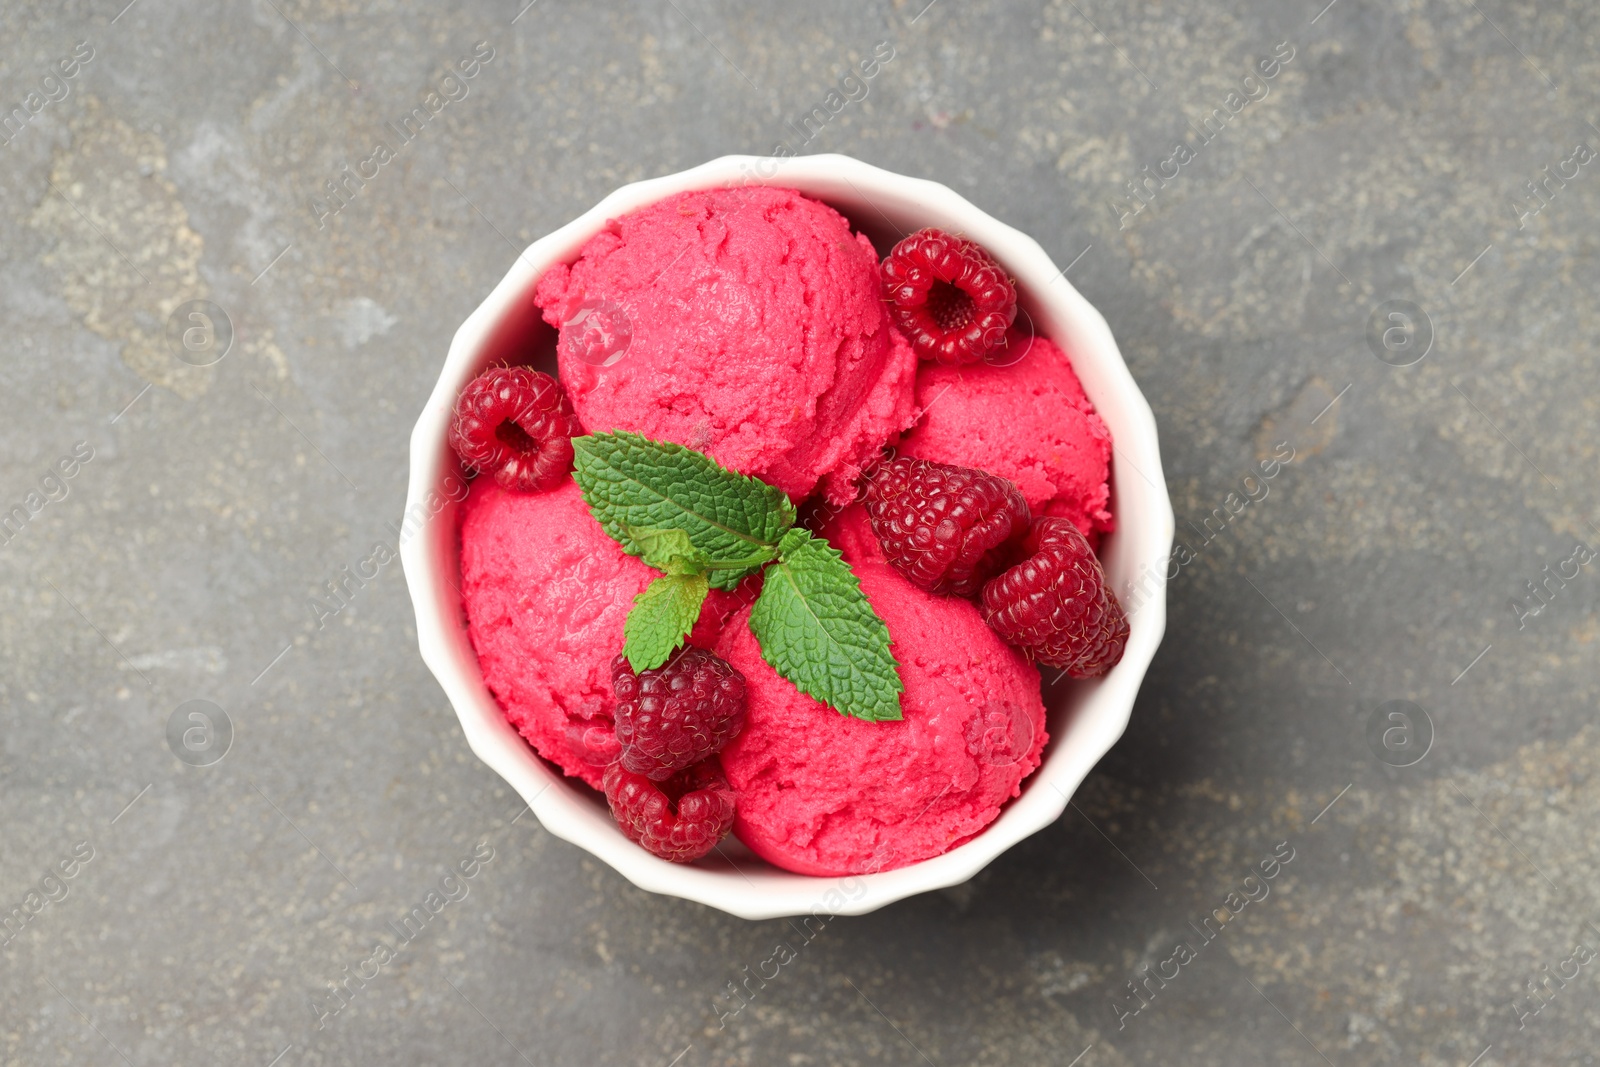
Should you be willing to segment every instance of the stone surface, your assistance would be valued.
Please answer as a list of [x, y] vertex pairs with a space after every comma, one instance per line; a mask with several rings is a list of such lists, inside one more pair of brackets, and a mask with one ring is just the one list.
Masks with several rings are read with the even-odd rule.
[[[1596, 538], [1596, 214], [1600, 180], [1573, 150], [1595, 144], [1598, 9], [1577, 0], [1354, 0], [1000, 3], [632, 4], [290, 0], [17, 3], [0, 12], [0, 110], [12, 114], [0, 152], [1, 504], [27, 517], [0, 537], [0, 909], [41, 907], [0, 949], [0, 1061], [17, 1064], [676, 1063], [1541, 1065], [1592, 1062], [1600, 1035], [1600, 963], [1563, 962], [1600, 945], [1595, 564], [1535, 602], [1528, 588]], [[1171, 627], [1128, 732], [1061, 819], [964, 886], [828, 925], [738, 1011], [725, 995], [798, 933], [646, 894], [539, 828], [506, 786], [469, 753], [449, 706], [418, 657], [403, 575], [389, 564], [320, 627], [307, 599], [390, 539], [402, 506], [408, 433], [455, 329], [523, 247], [622, 183], [781, 142], [939, 179], [1038, 239], [1110, 321], [1163, 429], [1169, 486], [1192, 557], [1170, 584]], [[474, 870], [404, 951], [340, 1003], [331, 992], [461, 860]], [[1390, 700], [1425, 708], [1436, 735], [1420, 763], [1386, 766], [1367, 734]], [[894, 58], [807, 142], [793, 127], [883, 40]], [[419, 105], [427, 122], [334, 212], [326, 190]], [[168, 739], [222, 720], [233, 726], [226, 755], [178, 761]], [[218, 363], [188, 317], [190, 300], [222, 307], [235, 336]], [[1281, 442], [1295, 457], [1270, 482], [1243, 481]], [[423, 101], [483, 41], [477, 77]], [[1294, 857], [1268, 882], [1244, 880], [1278, 849]], [[1244, 80], [1277, 49], [1275, 77]]]

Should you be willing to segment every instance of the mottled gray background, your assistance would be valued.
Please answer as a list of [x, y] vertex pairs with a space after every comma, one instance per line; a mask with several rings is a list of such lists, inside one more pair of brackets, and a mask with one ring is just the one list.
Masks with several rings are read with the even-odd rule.
[[[17, 1064], [1078, 1064], [1540, 1065], [1591, 1062], [1600, 1033], [1600, 962], [1530, 1002], [1526, 985], [1600, 939], [1593, 829], [1600, 810], [1600, 733], [1594, 729], [1597, 561], [1532, 605], [1528, 588], [1596, 532], [1596, 164], [1529, 192], [1599, 134], [1600, 9], [1574, 0], [1234, 0], [769, 4], [674, 0], [619, 4], [312, 0], [8, 2], [0, 18], [0, 106], [38, 109], [0, 152], [1, 504], [28, 517], [0, 548], [0, 913], [10, 913], [80, 843], [94, 855], [0, 952], [0, 1060]], [[714, 1004], [793, 931], [646, 894], [519, 815], [521, 801], [474, 757], [418, 653], [403, 575], [391, 564], [320, 631], [307, 599], [391, 534], [403, 502], [407, 436], [457, 326], [528, 243], [620, 185], [737, 151], [767, 151], [880, 40], [896, 58], [806, 146], [941, 180], [1040, 240], [1109, 320], [1159, 420], [1180, 532], [1199, 553], [1170, 585], [1171, 625], [1126, 737], [1085, 784], [1066, 816], [964, 885], [832, 924], [721, 1030]], [[475, 80], [336, 215], [319, 221], [311, 200], [481, 40], [495, 51]], [[322, 1026], [309, 1005], [481, 841], [494, 857], [403, 955]], [[1113, 1002], [1285, 840], [1296, 857], [1145, 1009], [1120, 1021]], [[172, 311], [189, 299], [219, 304], [236, 330], [227, 358], [205, 369], [181, 363], [164, 335]], [[1365, 737], [1373, 710], [1394, 699], [1425, 708], [1437, 736], [1420, 763], [1387, 767]], [[190, 699], [225, 708], [235, 735], [220, 763], [186, 766], [167, 744], [168, 720]], [[1196, 127], [1283, 41], [1295, 54], [1270, 85], [1203, 148]], [[1195, 531], [1281, 440], [1296, 458], [1203, 548]], [[1124, 184], [1183, 141], [1199, 155], [1119, 229]], [[1392, 340], [1432, 345], [1414, 366], [1365, 338], [1375, 307], [1394, 299], [1418, 305]], [[80, 41], [94, 53], [68, 83], [43, 82]], [[61, 483], [49, 474], [81, 441], [94, 457]]]

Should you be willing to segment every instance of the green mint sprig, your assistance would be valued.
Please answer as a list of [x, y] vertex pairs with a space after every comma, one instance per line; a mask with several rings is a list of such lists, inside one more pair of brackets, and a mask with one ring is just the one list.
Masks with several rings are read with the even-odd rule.
[[750, 626], [769, 665], [810, 695], [854, 717], [876, 721], [902, 719], [899, 696], [902, 689], [886, 626], [861, 591], [859, 581], [836, 549], [802, 528], [787, 530], [780, 542], [778, 560], [766, 569], [762, 592], [751, 611]]
[[630, 554], [643, 557], [646, 548], [637, 541], [634, 530], [679, 530], [712, 564], [747, 564], [718, 568], [710, 579], [713, 588], [730, 590], [774, 556], [779, 537], [795, 523], [795, 510], [783, 492], [758, 480], [726, 470], [701, 453], [672, 443], [655, 442], [632, 433], [610, 433], [574, 438], [575, 476], [592, 511], [604, 529]]
[[709, 589], [707, 577], [696, 574], [678, 575], [668, 574], [655, 580], [635, 598], [633, 607], [626, 618], [624, 654], [636, 672], [657, 667], [666, 662], [694, 627]]
[[575, 476], [595, 520], [627, 551], [663, 573], [636, 598], [625, 623], [624, 654], [636, 672], [664, 664], [692, 630], [710, 588], [732, 590], [747, 576], [765, 570], [762, 591], [751, 612], [750, 626], [766, 661], [801, 691], [849, 716], [872, 721], [899, 720], [901, 684], [887, 629], [861, 591], [858, 580], [836, 549], [795, 524], [795, 509], [783, 492], [757, 479], [730, 471], [700, 452], [628, 433], [607, 433], [574, 438]]

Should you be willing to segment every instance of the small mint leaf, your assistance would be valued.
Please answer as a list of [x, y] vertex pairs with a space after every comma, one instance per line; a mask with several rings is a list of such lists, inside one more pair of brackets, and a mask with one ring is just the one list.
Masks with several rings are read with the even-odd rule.
[[661, 666], [682, 643], [694, 626], [709, 588], [706, 576], [692, 575], [669, 575], [658, 578], [636, 597], [625, 622], [623, 653], [636, 673]]
[[749, 624], [767, 662], [800, 690], [846, 715], [872, 721], [902, 719], [899, 696], [903, 688], [892, 653], [888, 629], [861, 591], [859, 581], [836, 549], [802, 528], [789, 529], [779, 544], [779, 560], [766, 569], [762, 591], [752, 610]]
[[710, 561], [706, 554], [695, 548], [685, 531], [678, 529], [657, 529], [629, 525], [626, 529], [627, 535], [639, 550], [640, 558], [650, 566], [669, 574], [692, 574], [703, 573]]
[[620, 432], [574, 437], [574, 475], [597, 522], [632, 555], [643, 555], [645, 549], [630, 536], [629, 528], [680, 529], [712, 565], [710, 584], [719, 589], [733, 589], [744, 576], [754, 572], [795, 522], [795, 509], [783, 492], [759, 480], [730, 471], [703, 454], [673, 443], [652, 441], [635, 434]]
[[754, 572], [767, 563], [778, 557], [777, 545], [762, 545], [746, 556], [738, 559], [713, 561], [705, 565], [705, 570], [709, 572], [728, 571], [737, 571], [740, 578]]

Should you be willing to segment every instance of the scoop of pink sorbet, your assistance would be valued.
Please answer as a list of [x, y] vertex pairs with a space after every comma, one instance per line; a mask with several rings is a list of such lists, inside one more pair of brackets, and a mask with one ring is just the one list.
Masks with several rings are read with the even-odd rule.
[[916, 357], [889, 320], [881, 296], [877, 254], [839, 213], [790, 189], [755, 187], [681, 193], [615, 220], [585, 245], [576, 264], [555, 266], [541, 280], [534, 295], [546, 321], [561, 330], [558, 353], [561, 380], [584, 426], [592, 432], [626, 430], [705, 451], [728, 467], [762, 478], [799, 500], [820, 485], [830, 499], [848, 499], [850, 480], [913, 420]]
[[[461, 528], [462, 591], [469, 632], [483, 676], [509, 721], [544, 758], [599, 789], [605, 765], [616, 753], [610, 664], [623, 648], [623, 624], [633, 600], [659, 573], [625, 552], [593, 519], [575, 482], [546, 493], [511, 493], [480, 477], [463, 505]], [[691, 642], [710, 648], [716, 641], [722, 616], [736, 604], [732, 594], [712, 591]]]
[[900, 454], [984, 470], [1009, 479], [1019, 487], [1033, 514], [1069, 517], [1093, 542], [1098, 533], [1115, 529], [1109, 505], [1109, 465], [1112, 443], [1110, 433], [1086, 396], [1066, 354], [1050, 340], [1013, 330], [1008, 336], [1007, 358], [1023, 353], [1008, 365], [924, 366], [917, 378], [917, 399], [925, 414], [897, 449]]
[[865, 563], [887, 565], [887, 559], [873, 530], [865, 506], [857, 504], [811, 520], [819, 535], [840, 552], [852, 567]]
[[864, 592], [888, 626], [904, 687], [901, 722], [869, 722], [846, 717], [800, 692], [766, 663], [748, 626], [748, 608], [731, 617], [716, 651], [742, 672], [747, 682], [748, 714], [746, 728], [721, 755], [724, 769], [739, 798], [734, 833], [754, 852], [783, 869], [810, 875], [840, 875], [893, 869], [941, 854], [995, 820], [1004, 802], [1020, 793], [1019, 782], [1039, 765], [1046, 732], [1038, 672], [986, 626], [972, 602], [926, 594], [884, 565], [852, 561]]

